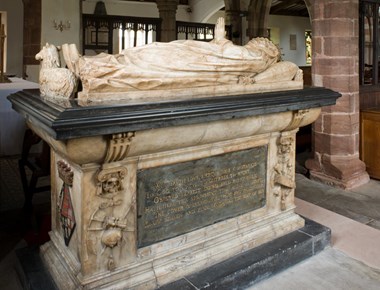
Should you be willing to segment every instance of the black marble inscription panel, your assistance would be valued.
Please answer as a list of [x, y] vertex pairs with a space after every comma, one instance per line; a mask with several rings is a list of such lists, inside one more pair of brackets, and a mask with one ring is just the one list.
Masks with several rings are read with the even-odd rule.
[[142, 247], [189, 232], [196, 229], [263, 207], [266, 201], [266, 181], [267, 145], [249, 149], [206, 158], [202, 159], [141, 170], [137, 172], [138, 212], [138, 246]]

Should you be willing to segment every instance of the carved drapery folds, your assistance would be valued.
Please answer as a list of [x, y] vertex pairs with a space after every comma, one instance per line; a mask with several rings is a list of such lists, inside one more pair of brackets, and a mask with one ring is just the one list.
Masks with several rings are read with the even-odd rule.
[[281, 210], [286, 210], [286, 199], [295, 187], [294, 174], [294, 147], [295, 137], [287, 135], [283, 135], [278, 139], [277, 150], [277, 163], [274, 167], [273, 179], [274, 187], [274, 195], [281, 197]]

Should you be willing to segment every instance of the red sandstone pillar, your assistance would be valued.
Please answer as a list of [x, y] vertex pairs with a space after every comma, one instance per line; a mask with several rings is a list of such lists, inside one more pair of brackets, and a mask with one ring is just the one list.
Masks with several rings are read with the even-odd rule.
[[171, 41], [176, 40], [176, 13], [178, 5], [178, 0], [157, 0], [157, 6], [159, 11], [159, 15], [162, 20], [161, 27], [161, 41], [163, 42], [167, 42]]
[[365, 170], [365, 165], [359, 158], [359, 87], [358, 64], [358, 15], [359, 11], [358, 0], [316, 0], [311, 3], [313, 36], [313, 58], [312, 69], [313, 85], [332, 89], [341, 93], [342, 97], [338, 99], [337, 105], [323, 108], [319, 119], [313, 124], [314, 159], [308, 160], [306, 165], [310, 172], [310, 178], [330, 185], [347, 189], [353, 188], [368, 182], [369, 177]]

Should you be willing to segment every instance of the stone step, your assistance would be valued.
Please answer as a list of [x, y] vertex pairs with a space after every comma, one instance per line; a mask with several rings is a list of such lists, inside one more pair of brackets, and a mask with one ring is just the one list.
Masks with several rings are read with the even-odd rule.
[[179, 289], [183, 290], [216, 289], [220, 290], [225, 289], [244, 289], [272, 276], [298, 263], [317, 254], [330, 245], [331, 235], [330, 229], [311, 220], [305, 218], [305, 226], [298, 230], [248, 251], [196, 273], [183, 278], [159, 288], [161, 290], [175, 290]]
[[[311, 220], [305, 219], [305, 227], [253, 249], [240, 254], [232, 258], [205, 269], [197, 273], [192, 274], [159, 288], [161, 290], [175, 290], [216, 289], [220, 290], [225, 289], [244, 289], [272, 276], [306, 259], [315, 255], [330, 245], [331, 233], [330, 229]], [[46, 271], [40, 258], [38, 248], [22, 248], [15, 251], [19, 262], [18, 273], [24, 289], [57, 289], [49, 273]]]

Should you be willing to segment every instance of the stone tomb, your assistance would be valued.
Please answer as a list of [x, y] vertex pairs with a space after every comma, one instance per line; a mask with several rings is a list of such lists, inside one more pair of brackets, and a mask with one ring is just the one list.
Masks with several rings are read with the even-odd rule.
[[25, 90], [9, 97], [15, 109], [26, 117], [30, 127], [51, 145], [52, 151], [52, 222], [51, 241], [41, 247], [42, 258], [59, 289], [154, 289], [258, 246], [302, 227], [305, 221], [294, 212], [295, 137], [299, 127], [312, 123], [320, 114], [320, 107], [334, 104], [339, 94], [323, 88], [308, 88], [293, 91], [221, 97], [184, 101], [141, 104], [105, 103], [91, 106], [81, 106], [74, 100], [62, 102], [42, 99], [36, 90]]

